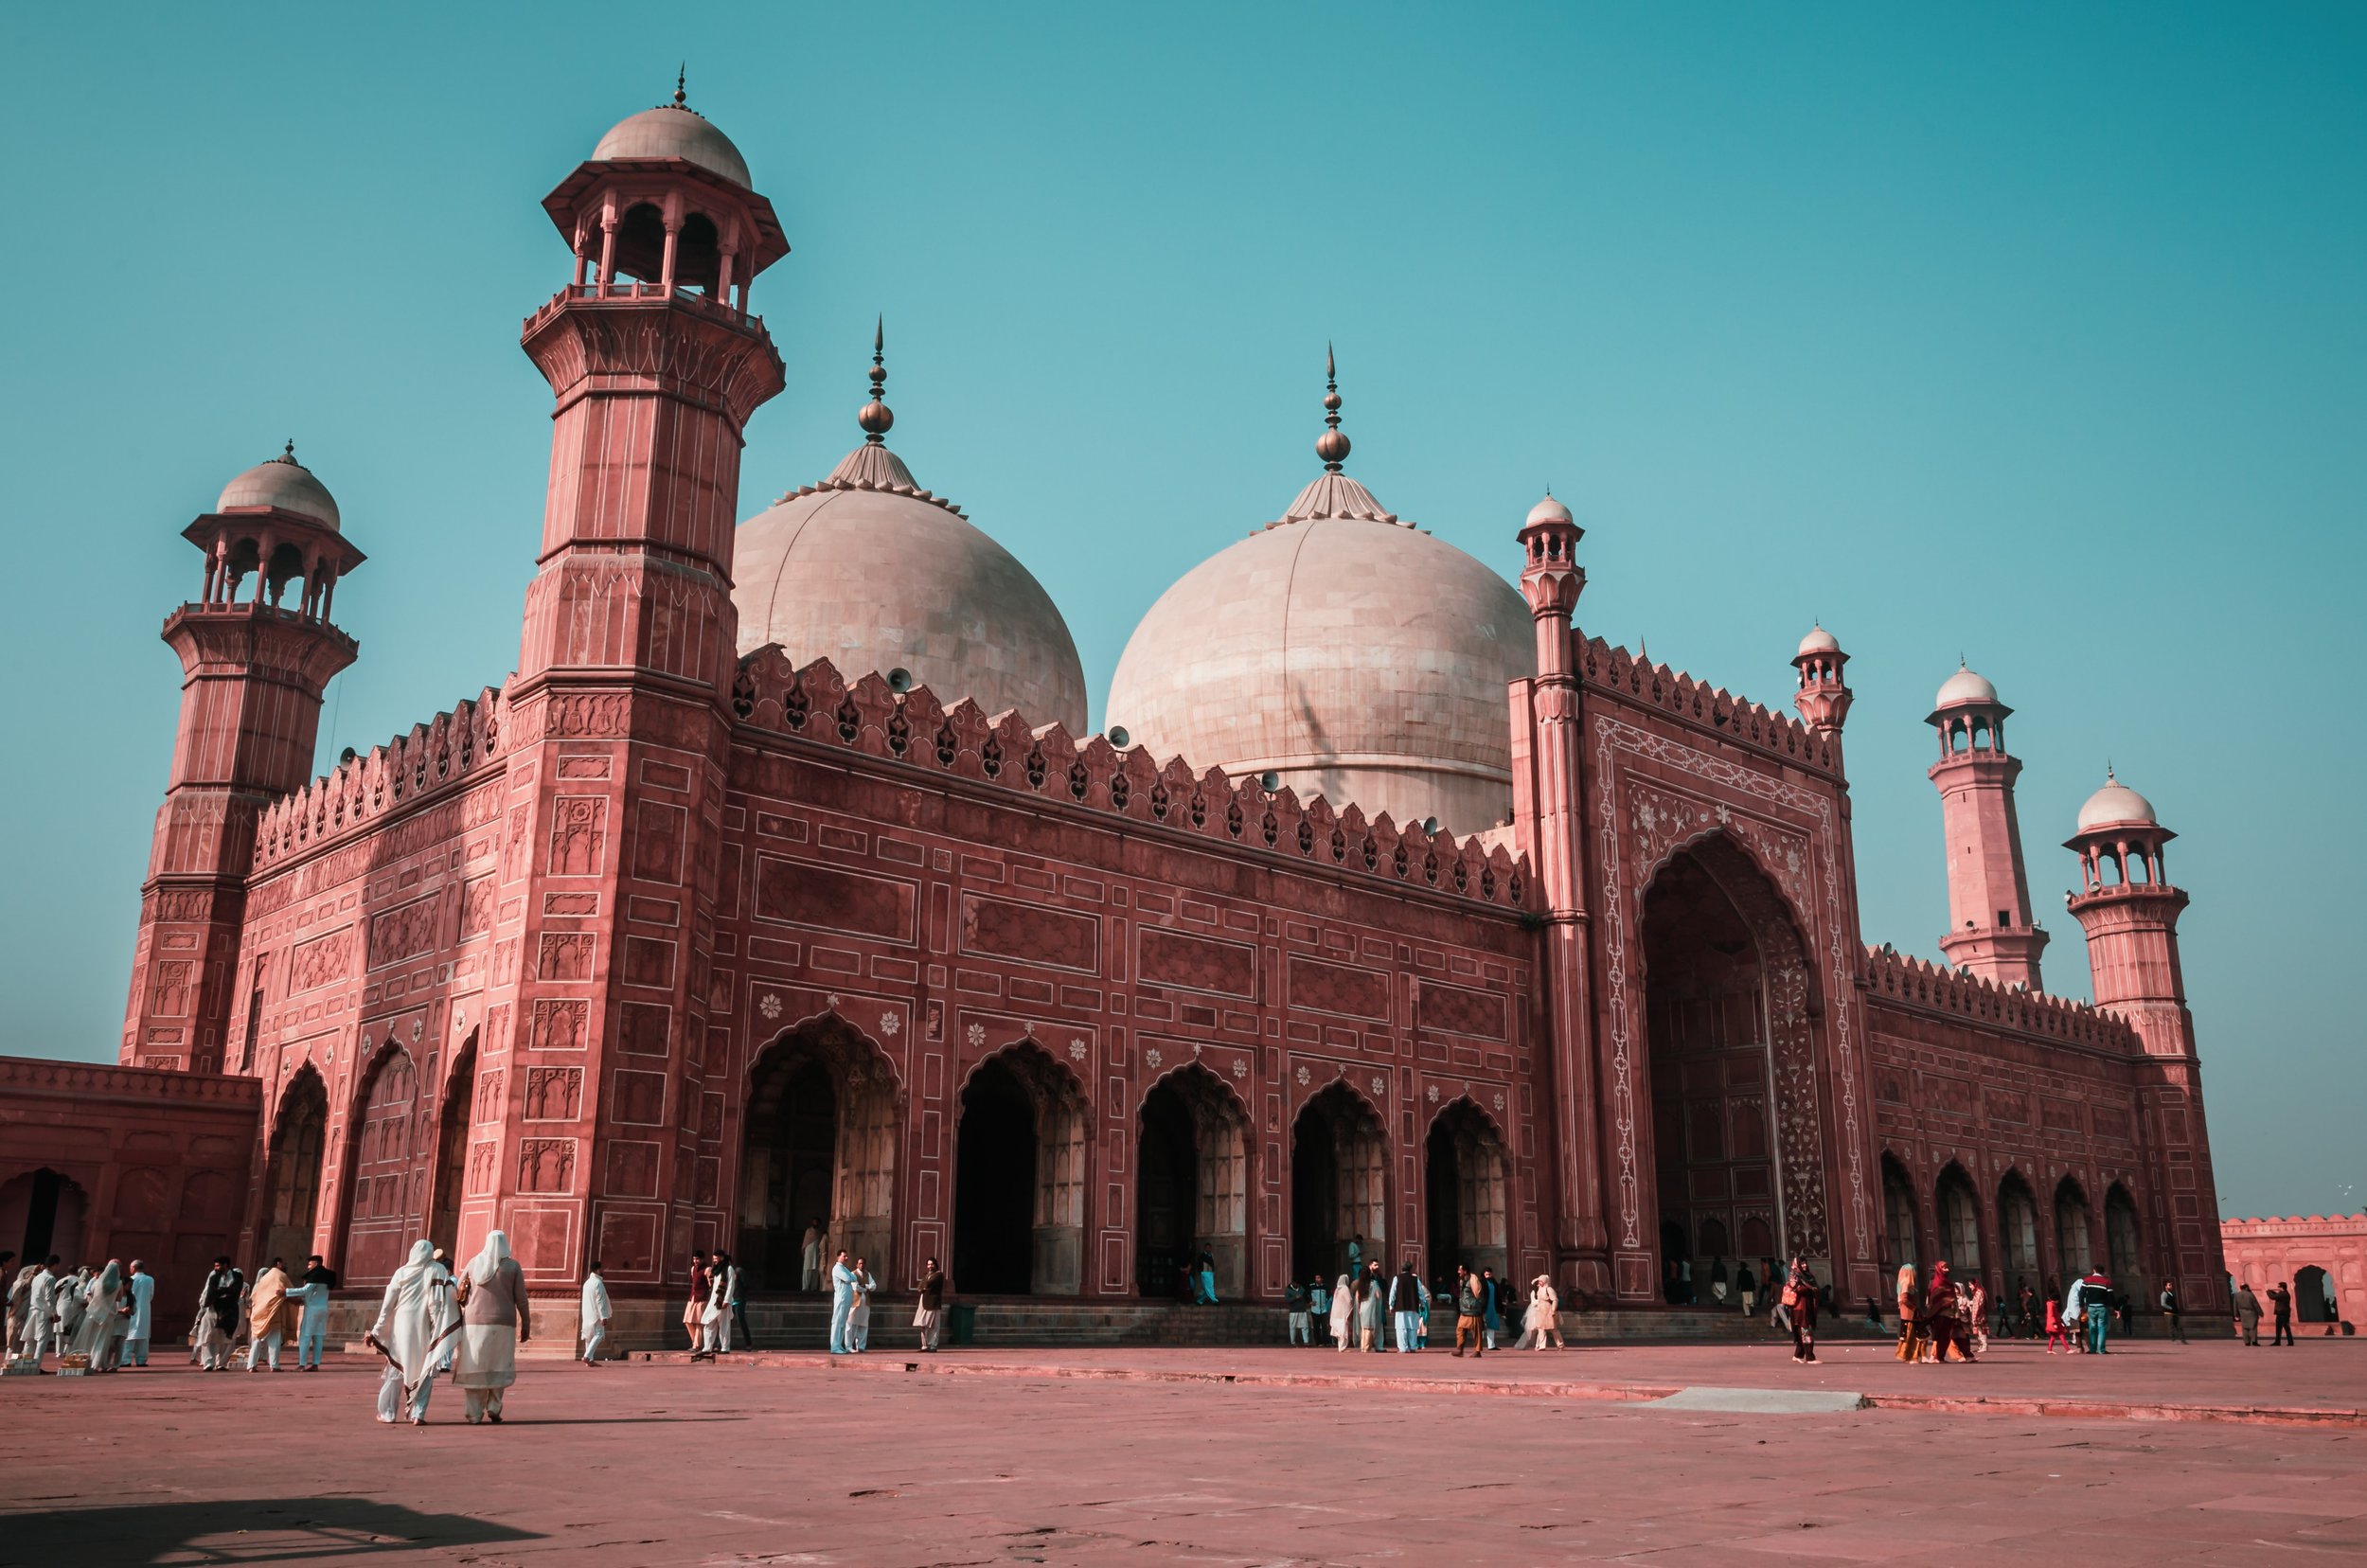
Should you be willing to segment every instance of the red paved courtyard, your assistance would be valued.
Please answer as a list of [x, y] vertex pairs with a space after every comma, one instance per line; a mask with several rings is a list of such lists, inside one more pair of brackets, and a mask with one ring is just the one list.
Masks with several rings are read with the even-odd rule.
[[[2159, 1564], [2367, 1559], [2367, 1354], [2356, 1340], [2284, 1349], [2132, 1343], [2109, 1360], [2070, 1362], [2018, 1344], [1981, 1367], [1901, 1368], [1872, 1346], [1833, 1346], [1821, 1367], [1797, 1368], [1774, 1346], [1610, 1347], [1464, 1360], [1274, 1350], [1010, 1351], [876, 1356], [833, 1368], [795, 1356], [741, 1364], [526, 1365], [501, 1429], [463, 1426], [454, 1390], [438, 1388], [429, 1428], [385, 1428], [369, 1419], [375, 1370], [348, 1356], [319, 1376], [200, 1375], [177, 1365], [94, 1380], [12, 1380], [0, 1386], [0, 1561], [116, 1564], [226, 1562], [524, 1562], [926, 1564], [1103, 1561], [1271, 1563], [1857, 1560], [1949, 1548], [1994, 1561]], [[1806, 1416], [1659, 1406], [1644, 1397], [1679, 1387], [2001, 1399], [1981, 1413], [1886, 1407]], [[2047, 1415], [2036, 1401], [2070, 1399], [2120, 1414]]]

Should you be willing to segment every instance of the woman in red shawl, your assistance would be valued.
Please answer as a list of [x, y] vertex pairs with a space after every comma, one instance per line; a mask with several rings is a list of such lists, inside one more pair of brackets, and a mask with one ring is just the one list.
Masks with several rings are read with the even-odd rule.
[[1949, 1348], [1954, 1346], [1959, 1360], [1969, 1362], [1974, 1359], [1965, 1335], [1958, 1300], [1958, 1290], [1950, 1276], [1949, 1263], [1943, 1260], [1935, 1263], [1931, 1283], [1927, 1292], [1925, 1316], [1929, 1334], [1934, 1347], [1933, 1360], [1947, 1362]]

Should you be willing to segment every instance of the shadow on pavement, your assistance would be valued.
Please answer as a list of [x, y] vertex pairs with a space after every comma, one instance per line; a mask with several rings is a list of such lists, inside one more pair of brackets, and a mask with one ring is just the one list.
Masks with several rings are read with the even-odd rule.
[[237, 1564], [323, 1561], [393, 1552], [413, 1552], [540, 1539], [537, 1534], [457, 1514], [426, 1514], [410, 1508], [354, 1497], [302, 1497], [189, 1502], [67, 1509], [0, 1517], [1, 1559], [12, 1562], [76, 1560], [131, 1567], [160, 1562]]

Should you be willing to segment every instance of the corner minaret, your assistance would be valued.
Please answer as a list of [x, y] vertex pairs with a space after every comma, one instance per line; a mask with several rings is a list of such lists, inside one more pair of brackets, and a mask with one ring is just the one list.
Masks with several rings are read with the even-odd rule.
[[[1590, 1052], [1590, 993], [1580, 780], [1583, 718], [1572, 617], [1587, 579], [1575, 555], [1584, 533], [1568, 508], [1548, 492], [1528, 513], [1517, 536], [1524, 557], [1518, 585], [1533, 615], [1538, 674], [1510, 685], [1515, 842], [1535, 868], [1548, 908], [1544, 956], [1549, 981], [1556, 1185], [1558, 1189], [1556, 1277], [1577, 1300], [1601, 1301], [1612, 1298], [1616, 1270], [1651, 1279], [1650, 1257], [1630, 1253], [1611, 1257], [1596, 1145], [1595, 1070]], [[1336, 465], [1335, 453], [1318, 448], [1327, 464]]]
[[2166, 881], [2162, 849], [2175, 834], [2160, 825], [2146, 798], [2118, 781], [2108, 767], [2107, 782], [2080, 808], [2074, 834], [2064, 846], [2079, 855], [2083, 875], [2082, 891], [2067, 897], [2067, 906], [2085, 928], [2095, 1005], [2128, 1018], [2153, 1055], [2192, 1056], [2192, 1025], [2184, 997], [2176, 926], [2189, 896]]
[[161, 633], [183, 663], [184, 686], [170, 776], [154, 831], [119, 1058], [124, 1064], [220, 1072], [258, 813], [269, 801], [301, 787], [311, 775], [322, 697], [329, 680], [354, 661], [358, 644], [329, 621], [335, 583], [365, 559], [342, 534], [339, 508], [324, 486], [294, 458], [293, 441], [281, 455], [243, 472], [222, 491], [215, 508], [183, 531], [205, 557], [201, 597], [175, 610]]
[[1928, 773], [1942, 795], [1951, 924], [1938, 944], [1949, 963], [1978, 977], [2004, 985], [2041, 989], [2040, 956], [2049, 937], [2033, 920], [2013, 793], [2022, 764], [2005, 750], [2002, 724], [2010, 712], [1988, 681], [1960, 665], [1960, 669], [1941, 686], [1927, 721], [1940, 733], [1941, 756]]

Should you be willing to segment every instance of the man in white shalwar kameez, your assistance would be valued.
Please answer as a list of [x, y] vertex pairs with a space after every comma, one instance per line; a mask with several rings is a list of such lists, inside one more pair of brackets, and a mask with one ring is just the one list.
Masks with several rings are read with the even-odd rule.
[[56, 1297], [59, 1282], [53, 1261], [38, 1268], [27, 1284], [24, 1321], [17, 1348], [38, 1365], [54, 1344]]
[[439, 1310], [441, 1267], [433, 1261], [433, 1243], [423, 1238], [413, 1245], [407, 1262], [388, 1282], [378, 1317], [365, 1340], [387, 1360], [378, 1398], [378, 1420], [391, 1424], [399, 1421], [406, 1407], [411, 1424], [423, 1425], [431, 1391], [434, 1368], [457, 1323]]
[[833, 1354], [848, 1353], [847, 1324], [854, 1305], [857, 1276], [849, 1266], [848, 1255], [843, 1250], [837, 1254], [831, 1268], [832, 1302], [829, 1327], [828, 1349]]
[[703, 1332], [702, 1352], [710, 1359], [732, 1348], [732, 1299], [739, 1290], [739, 1271], [726, 1254], [719, 1253], [711, 1273], [711, 1290], [702, 1318]]
[[62, 1356], [72, 1352], [84, 1317], [91, 1280], [88, 1267], [84, 1266], [61, 1277], [54, 1298], [55, 1331], [54, 1342], [59, 1354]]
[[613, 1314], [613, 1306], [604, 1281], [602, 1264], [596, 1260], [592, 1262], [581, 1291], [579, 1309], [579, 1336], [582, 1345], [579, 1359], [587, 1364], [597, 1364], [599, 1349], [606, 1337], [607, 1325]]
[[118, 1364], [143, 1366], [148, 1364], [152, 1319], [151, 1303], [155, 1286], [155, 1278], [146, 1271], [144, 1261], [134, 1258], [131, 1265], [131, 1274], [126, 1283], [130, 1309]]

